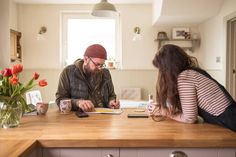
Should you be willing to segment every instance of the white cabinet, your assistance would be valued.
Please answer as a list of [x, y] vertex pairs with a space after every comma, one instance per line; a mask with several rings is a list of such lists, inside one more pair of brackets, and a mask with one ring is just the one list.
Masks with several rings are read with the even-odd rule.
[[46, 149], [48, 148], [43, 148], [42, 152], [43, 156], [44, 157], [119, 157], [119, 149], [114, 148], [59, 148], [51, 149], [53, 148]]
[[[198, 156], [205, 157], [236, 157], [236, 149], [234, 148], [181, 148], [37, 148], [30, 153], [26, 156], [23, 157], [170, 157], [170, 154], [175, 151], [179, 151], [184, 152], [187, 156], [188, 157], [200, 157]], [[177, 156], [180, 157], [182, 156]]]
[[135, 149], [129, 148], [121, 148], [120, 151], [120, 157], [170, 157], [170, 154], [175, 151], [181, 151], [185, 153], [188, 157], [229, 157], [236, 157], [236, 151], [234, 148], [230, 149], [226, 149], [208, 148], [133, 148]]

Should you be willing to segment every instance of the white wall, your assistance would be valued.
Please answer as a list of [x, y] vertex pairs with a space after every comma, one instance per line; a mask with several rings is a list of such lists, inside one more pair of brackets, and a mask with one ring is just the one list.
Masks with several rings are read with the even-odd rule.
[[0, 70], [8, 66], [9, 66], [10, 62], [10, 35], [9, 26], [10, 2], [9, 0], [1, 0], [0, 3], [0, 29], [1, 27], [0, 32]]
[[18, 30], [17, 29], [17, 5], [12, 1], [14, 0], [1, 0], [0, 3], [0, 29], [1, 27], [0, 32], [0, 70], [9, 66], [10, 66], [10, 29]]
[[18, 30], [18, 23], [17, 10], [18, 12], [17, 8], [17, 4], [12, 1], [14, 0], [9, 0], [11, 1], [10, 6], [9, 18], [10, 17], [9, 19], [10, 23], [10, 29], [17, 30]]
[[[40, 88], [45, 101], [54, 100], [60, 72], [61, 72], [60, 65], [60, 11], [65, 10], [83, 10], [88, 11], [92, 9], [92, 6], [88, 5], [19, 5], [19, 12], [18, 27], [22, 33], [23, 63], [25, 69], [21, 79], [26, 80], [32, 77], [34, 71], [40, 72], [41, 78], [46, 78], [49, 84], [46, 88]], [[120, 91], [123, 87], [139, 87], [143, 89], [142, 98], [147, 99], [149, 94], [155, 94], [156, 72], [151, 63], [157, 48], [157, 44], [154, 40], [156, 36], [156, 28], [153, 27], [151, 23], [152, 19], [152, 8], [151, 4], [147, 5], [116, 5], [117, 10], [121, 13], [122, 39], [122, 52], [123, 66], [124, 70], [111, 70], [111, 73], [116, 92], [119, 97]], [[36, 38], [38, 31], [41, 26], [47, 26], [46, 41], [37, 41]], [[137, 26], [141, 27], [142, 41], [132, 41], [133, 35], [134, 34], [133, 29]]]
[[[91, 5], [20, 5], [19, 12], [19, 27], [22, 33], [23, 45], [23, 63], [26, 68], [30, 69], [34, 68], [53, 69], [58, 69], [60, 66], [60, 44], [60, 11], [69, 10], [90, 11], [92, 7]], [[151, 21], [152, 14], [151, 9], [151, 4], [147, 5], [116, 5], [117, 11], [118, 9], [121, 15], [122, 35], [122, 50], [123, 68], [128, 69], [153, 69], [151, 62], [152, 59], [156, 50], [156, 43], [154, 42], [155, 34], [155, 30], [152, 26]], [[36, 36], [41, 26], [47, 26], [46, 41], [40, 41], [36, 40]], [[134, 42], [132, 40], [134, 32], [133, 30], [135, 26], [140, 26], [143, 40]], [[40, 58], [44, 58], [44, 62], [47, 63], [43, 65]]]
[[[19, 5], [19, 21], [18, 25], [20, 30], [22, 33], [22, 54], [23, 52], [22, 62], [25, 68], [30, 69], [35, 69], [39, 68], [44, 69], [58, 69], [60, 66], [59, 62], [60, 52], [60, 48], [59, 44], [60, 40], [59, 28], [60, 24], [60, 11], [59, 6], [45, 5]], [[38, 41], [36, 38], [38, 33], [41, 26], [47, 26], [46, 40]]]
[[[217, 76], [219, 76], [215, 78], [224, 85], [225, 85], [225, 78], [226, 51], [226, 45], [225, 22], [224, 18], [225, 18], [235, 12], [236, 12], [236, 1], [234, 0], [225, 0], [223, 5], [218, 15], [213, 18], [210, 19], [204, 23], [199, 26], [199, 30], [201, 33], [202, 38], [200, 51], [199, 56], [199, 61], [200, 59], [203, 66], [203, 67], [207, 69], [213, 73], [213, 75]], [[216, 57], [220, 57], [221, 58], [221, 62], [217, 63], [216, 61]]]
[[[153, 42], [156, 36], [156, 28], [152, 26], [152, 6], [150, 5], [137, 5], [131, 4], [133, 5], [120, 5], [116, 8], [118, 9], [121, 15], [122, 27], [122, 55], [123, 68], [126, 69], [153, 69], [151, 62], [157, 49], [157, 43]], [[134, 27], [136, 27], [137, 26], [141, 28], [141, 30], [142, 40], [138, 41], [132, 41], [132, 40], [134, 33]]]

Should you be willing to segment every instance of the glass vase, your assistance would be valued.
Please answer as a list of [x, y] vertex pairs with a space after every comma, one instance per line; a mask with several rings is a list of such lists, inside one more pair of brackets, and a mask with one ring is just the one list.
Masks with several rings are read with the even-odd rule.
[[5, 103], [0, 104], [0, 124], [2, 128], [11, 128], [18, 127], [20, 123], [20, 120], [22, 116], [22, 108], [20, 103], [19, 102], [15, 102], [15, 104], [11, 104]]

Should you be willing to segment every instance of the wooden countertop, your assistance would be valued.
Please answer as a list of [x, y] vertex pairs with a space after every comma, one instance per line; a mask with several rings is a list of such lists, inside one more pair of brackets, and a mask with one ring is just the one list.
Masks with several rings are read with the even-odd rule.
[[37, 144], [36, 140], [0, 140], [0, 156], [3, 157], [14, 157], [26, 154], [29, 152], [27, 151], [34, 150], [32, 149], [36, 148]]
[[[66, 115], [60, 114], [57, 108], [51, 108], [45, 116], [25, 116], [22, 118], [20, 126], [18, 128], [4, 129], [0, 128], [0, 157], [2, 154], [11, 152], [20, 154], [32, 147], [38, 142], [43, 147], [117, 147], [147, 147], [166, 148], [175, 147], [208, 148], [218, 147], [221, 148], [236, 148], [236, 133], [228, 129], [209, 124], [184, 124], [169, 119], [159, 122], [155, 122], [150, 118], [127, 118], [127, 113], [133, 113], [133, 110], [129, 109], [125, 110], [122, 114], [118, 115], [98, 114], [92, 114], [86, 118], [77, 118], [73, 112]], [[15, 145], [17, 145], [17, 151], [15, 146]]]

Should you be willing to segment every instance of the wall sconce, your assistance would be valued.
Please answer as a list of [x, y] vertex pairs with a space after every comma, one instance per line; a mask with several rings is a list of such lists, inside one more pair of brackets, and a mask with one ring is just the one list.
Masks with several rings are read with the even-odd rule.
[[111, 17], [117, 15], [116, 9], [114, 5], [108, 2], [106, 1], [108, 0], [101, 0], [101, 2], [94, 5], [93, 10], [92, 8], [92, 13], [90, 13], [94, 16], [101, 17]]
[[43, 25], [40, 29], [39, 33], [37, 34], [43, 34], [47, 32], [47, 28], [44, 26]]
[[134, 30], [134, 34], [133, 41], [141, 40], [142, 38], [141, 34], [141, 30], [140, 27], [135, 27]]
[[43, 27], [40, 27], [40, 29], [37, 35], [37, 40], [46, 40], [46, 39], [44, 35], [47, 31], [47, 28], [45, 26], [41, 26]]

